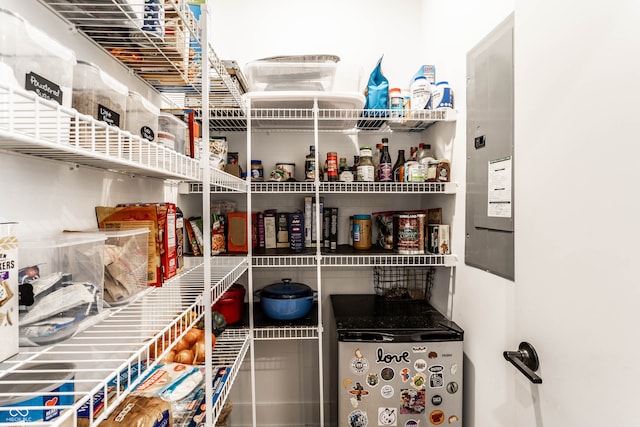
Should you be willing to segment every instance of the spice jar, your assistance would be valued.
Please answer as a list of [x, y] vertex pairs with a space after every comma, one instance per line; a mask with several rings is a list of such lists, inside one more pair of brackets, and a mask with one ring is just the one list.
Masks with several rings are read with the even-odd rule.
[[367, 250], [372, 247], [371, 234], [371, 215], [354, 215], [353, 218], [352, 230], [353, 242], [353, 248], [360, 250]]

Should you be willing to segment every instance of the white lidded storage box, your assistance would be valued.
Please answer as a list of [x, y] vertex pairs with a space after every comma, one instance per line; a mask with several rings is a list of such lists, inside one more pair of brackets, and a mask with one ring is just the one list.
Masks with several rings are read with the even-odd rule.
[[55, 343], [71, 337], [75, 332], [92, 324], [98, 319], [102, 311], [104, 272], [104, 250], [106, 235], [99, 233], [63, 233], [50, 236], [27, 237], [20, 240], [19, 249], [19, 266], [18, 279], [20, 290], [20, 305], [19, 328], [21, 346], [45, 345]]
[[126, 111], [128, 88], [123, 84], [102, 70], [97, 65], [79, 60], [74, 68], [73, 87], [73, 99], [72, 106], [79, 112], [93, 117], [110, 125], [119, 127], [124, 126], [126, 118]]
[[244, 73], [248, 81], [250, 91], [332, 91], [335, 79], [338, 57], [334, 55], [295, 55], [291, 56], [281, 56], [266, 58], [250, 62], [245, 66]]
[[30, 24], [21, 17], [13, 12], [0, 8], [0, 28], [2, 28], [2, 35], [0, 39], [0, 62], [7, 64], [13, 71], [16, 80], [21, 88], [32, 91], [46, 99], [54, 101], [66, 107], [71, 106], [74, 65], [76, 64], [75, 53]]
[[157, 142], [158, 134], [158, 118], [160, 113], [160, 109], [138, 93], [129, 90], [126, 103], [126, 114], [125, 129], [135, 135], [152, 142]]
[[188, 130], [188, 125], [173, 114], [162, 112], [159, 116], [159, 128], [158, 143], [175, 150], [179, 153], [184, 154]]

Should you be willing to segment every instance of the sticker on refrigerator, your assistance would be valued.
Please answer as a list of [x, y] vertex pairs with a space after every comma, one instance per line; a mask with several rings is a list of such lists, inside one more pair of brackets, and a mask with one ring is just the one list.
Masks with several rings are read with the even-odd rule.
[[357, 400], [358, 401], [362, 401], [361, 400], [363, 396], [368, 396], [369, 392], [365, 390], [359, 382], [356, 382], [356, 385], [351, 388], [353, 389], [348, 392], [353, 395], [354, 395]]
[[393, 408], [383, 407], [378, 409], [378, 426], [397, 426], [397, 409]]
[[401, 391], [401, 401], [400, 414], [420, 414], [424, 413], [425, 409], [425, 390], [403, 389]]
[[412, 419], [405, 421], [404, 427], [418, 427], [419, 423], [419, 421]]
[[349, 413], [348, 418], [348, 422], [350, 427], [367, 427], [368, 423], [367, 413], [359, 409], [357, 409]]
[[426, 383], [426, 375], [423, 373], [417, 373], [413, 378], [411, 384], [413, 387], [419, 390], [423, 389]]
[[369, 363], [367, 359], [363, 358], [354, 357], [351, 362], [351, 371], [355, 374], [361, 375], [366, 373], [368, 371], [369, 367]]
[[382, 379], [386, 381], [390, 381], [394, 378], [395, 374], [395, 372], [392, 368], [388, 367], [381, 369], [381, 375]]
[[431, 351], [430, 353], [429, 351], [428, 358], [430, 359], [434, 359], [438, 357], [438, 356], [437, 352], [433, 351]]
[[384, 398], [392, 398], [395, 393], [395, 392], [394, 388], [390, 385], [384, 385], [381, 389], [381, 396]]
[[413, 346], [412, 349], [413, 353], [426, 353], [427, 351], [427, 347], [425, 346]]
[[451, 365], [450, 370], [451, 374], [454, 375], [457, 373], [458, 369], [458, 364], [455, 363]]
[[459, 417], [455, 415], [453, 415], [448, 418], [448, 423], [451, 424], [456, 422], [459, 421]]
[[459, 385], [455, 382], [450, 382], [449, 384], [448, 382], [446, 389], [450, 394], [454, 394], [458, 391], [459, 387]]
[[430, 413], [430, 414], [429, 418], [432, 424], [437, 425], [438, 425], [442, 424], [445, 420], [445, 416], [442, 410], [435, 410]]
[[369, 373], [367, 376], [367, 383], [370, 387], [374, 387], [378, 385], [379, 381], [379, 377], [378, 374], [374, 373]]
[[403, 382], [408, 382], [410, 379], [410, 370], [407, 368], [403, 368], [401, 371], [400, 375], [402, 379]]
[[444, 380], [443, 373], [441, 372], [435, 372], [430, 374], [429, 381], [429, 387], [432, 388], [442, 388], [444, 385]]
[[422, 372], [426, 370], [427, 366], [427, 362], [423, 359], [419, 359], [414, 362], [414, 369], [419, 372]]

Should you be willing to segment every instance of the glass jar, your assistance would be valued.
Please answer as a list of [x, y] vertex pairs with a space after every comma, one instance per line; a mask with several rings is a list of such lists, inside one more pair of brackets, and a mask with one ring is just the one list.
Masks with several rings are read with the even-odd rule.
[[358, 181], [369, 182], [375, 182], [375, 170], [373, 161], [372, 156], [372, 151], [370, 146], [361, 146], [360, 149], [360, 155], [358, 164], [357, 169], [357, 175]]

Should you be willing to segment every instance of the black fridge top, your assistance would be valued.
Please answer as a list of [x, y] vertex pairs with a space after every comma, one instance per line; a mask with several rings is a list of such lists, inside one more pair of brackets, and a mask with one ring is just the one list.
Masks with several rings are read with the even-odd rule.
[[404, 331], [444, 331], [456, 335], [461, 340], [463, 332], [458, 325], [448, 319], [425, 300], [390, 300], [384, 297], [371, 294], [332, 294], [331, 299], [336, 326], [338, 331], [377, 331], [395, 333], [400, 333]]

